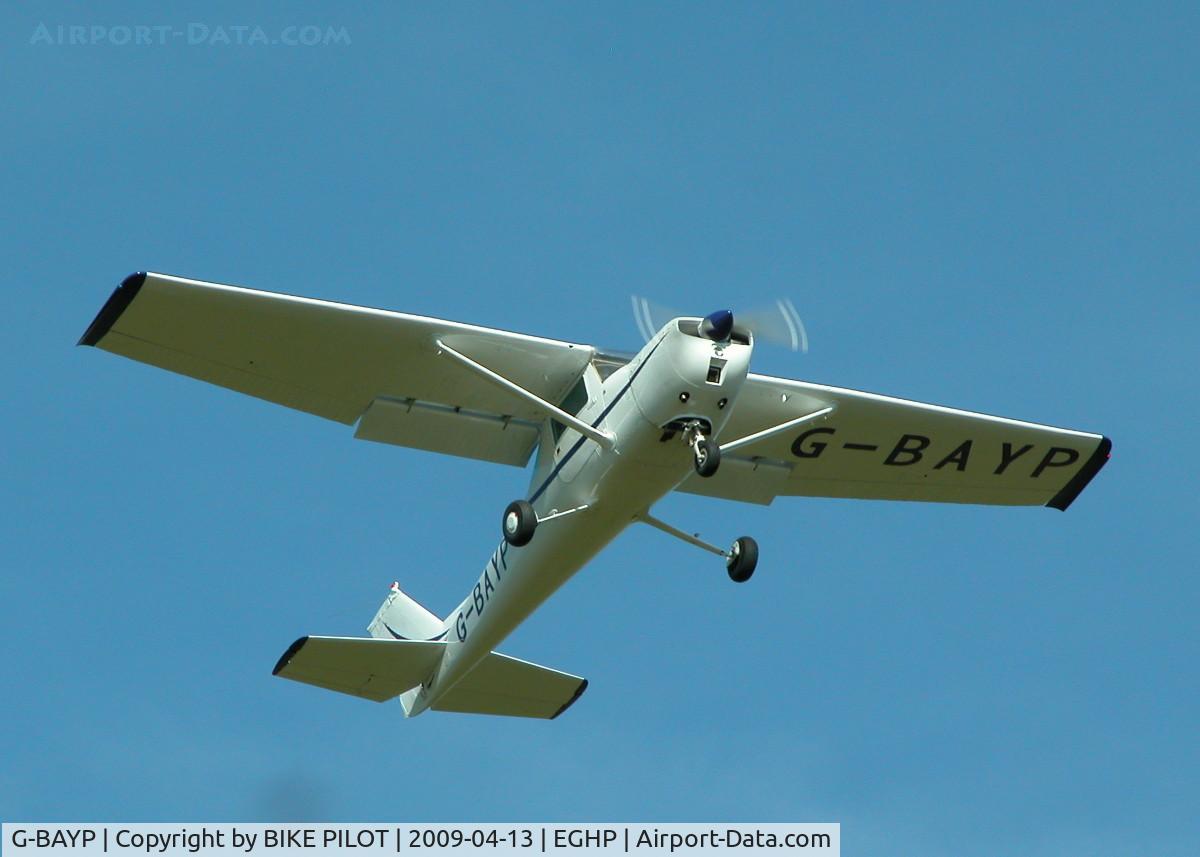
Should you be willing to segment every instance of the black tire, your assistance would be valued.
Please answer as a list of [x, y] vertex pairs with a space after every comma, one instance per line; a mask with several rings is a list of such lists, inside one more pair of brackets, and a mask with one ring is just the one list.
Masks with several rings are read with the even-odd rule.
[[731, 555], [727, 561], [728, 576], [735, 582], [740, 583], [746, 582], [754, 573], [758, 560], [758, 547], [756, 542], [752, 537], [745, 536], [737, 539], [731, 549]]
[[530, 503], [525, 500], [516, 500], [508, 505], [502, 518], [502, 532], [506, 542], [515, 547], [520, 547], [528, 543], [533, 537], [538, 523], [535, 511]]
[[708, 438], [703, 438], [699, 442], [694, 452], [694, 465], [696, 473], [703, 478], [708, 478], [716, 473], [720, 464], [720, 447], [716, 442]]

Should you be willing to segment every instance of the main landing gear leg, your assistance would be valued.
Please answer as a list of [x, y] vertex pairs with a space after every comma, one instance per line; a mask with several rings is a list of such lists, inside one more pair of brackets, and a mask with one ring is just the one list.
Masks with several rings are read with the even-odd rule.
[[687, 543], [725, 558], [727, 570], [732, 581], [740, 583], [745, 582], [754, 574], [758, 559], [758, 547], [756, 541], [748, 536], [739, 537], [727, 552], [701, 539], [696, 535], [686, 533], [647, 513], [636, 516], [636, 520], [641, 521]]
[[508, 505], [502, 518], [502, 531], [505, 541], [512, 546], [519, 547], [529, 543], [532, 539], [539, 524], [587, 510], [591, 506], [585, 505], [561, 511], [554, 509], [550, 514], [539, 518], [529, 502], [523, 499], [514, 501]]
[[758, 547], [756, 542], [752, 537], [744, 536], [736, 539], [732, 546], [727, 559], [727, 570], [730, 577], [734, 582], [745, 582], [751, 577], [756, 567], [758, 559]]
[[538, 523], [537, 517], [531, 504], [525, 500], [516, 500], [509, 504], [504, 513], [502, 521], [503, 534], [507, 543], [515, 547], [526, 545], [533, 537]]

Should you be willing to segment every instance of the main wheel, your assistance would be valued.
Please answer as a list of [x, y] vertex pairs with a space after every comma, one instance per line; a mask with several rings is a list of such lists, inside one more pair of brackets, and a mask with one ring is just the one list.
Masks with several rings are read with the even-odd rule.
[[737, 539], [731, 548], [730, 555], [727, 561], [727, 570], [732, 581], [740, 583], [749, 580], [755, 570], [758, 559], [758, 547], [756, 542], [752, 537], [745, 536]]
[[519, 547], [528, 543], [533, 537], [538, 523], [535, 511], [530, 503], [524, 500], [516, 500], [509, 504], [504, 513], [502, 521], [503, 536], [507, 543], [515, 547]]
[[716, 442], [708, 438], [701, 438], [694, 448], [694, 465], [696, 473], [700, 476], [706, 478], [715, 474], [720, 464], [720, 447]]

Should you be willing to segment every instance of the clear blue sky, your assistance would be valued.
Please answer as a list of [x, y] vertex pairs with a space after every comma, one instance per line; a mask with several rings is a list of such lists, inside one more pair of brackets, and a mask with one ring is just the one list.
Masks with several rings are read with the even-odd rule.
[[[1193, 4], [467, 4], [260, 7], [217, 5], [5, 6], [0, 10], [5, 312], [1, 614], [5, 694], [0, 721], [0, 817], [6, 820], [840, 820], [848, 854], [1195, 854], [1200, 846], [1196, 450], [1200, 249], [1200, 15]], [[116, 284], [137, 268], [385, 307], [622, 349], [639, 345], [627, 302], [631, 291], [700, 313], [790, 295], [810, 328], [810, 355], [760, 348], [755, 369], [1105, 433], [1114, 439], [1114, 459], [1069, 511], [790, 499], [766, 509], [685, 496], [666, 499], [660, 514], [720, 541], [756, 535], [763, 560], [749, 585], [730, 584], [720, 563], [648, 529], [627, 532], [507, 642], [506, 652], [588, 676], [592, 687], [576, 707], [553, 724], [432, 714], [404, 722], [398, 705], [375, 705], [270, 677], [277, 656], [300, 634], [360, 634], [393, 580], [440, 613], [456, 604], [496, 543], [501, 508], [525, 490], [526, 472], [352, 440], [352, 430], [73, 344]], [[270, 39], [292, 24], [345, 27], [349, 46], [29, 44], [38, 25], [259, 26]]]

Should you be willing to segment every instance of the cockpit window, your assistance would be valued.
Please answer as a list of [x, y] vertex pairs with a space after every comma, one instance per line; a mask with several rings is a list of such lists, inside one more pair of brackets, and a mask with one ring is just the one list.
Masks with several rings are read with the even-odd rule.
[[609, 351], [611, 352], [597, 352], [593, 359], [591, 364], [602, 381], [607, 379], [611, 374], [629, 363], [635, 355], [631, 353]]
[[[582, 376], [577, 383], [559, 405], [561, 409], [574, 416], [588, 403], [588, 393], [585, 380]], [[555, 441], [557, 441], [566, 427], [556, 421], [552, 421], [552, 429]]]

